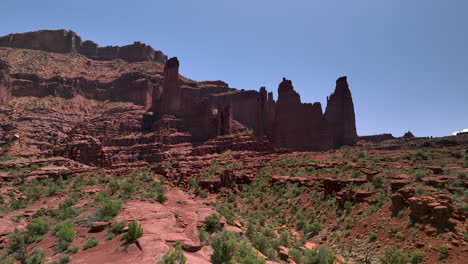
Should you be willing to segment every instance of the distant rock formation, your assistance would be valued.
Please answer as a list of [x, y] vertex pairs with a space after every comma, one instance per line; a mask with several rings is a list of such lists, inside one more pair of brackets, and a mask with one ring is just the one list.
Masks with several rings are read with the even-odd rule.
[[363, 136], [359, 136], [359, 140], [371, 142], [376, 143], [382, 142], [383, 141], [395, 139], [395, 137], [390, 133], [382, 133], [384, 134], [371, 135]]
[[157, 61], [163, 63], [167, 60], [167, 56], [160, 51], [154, 50], [151, 46], [138, 42], [134, 42], [133, 44], [120, 47], [118, 46], [111, 46], [99, 47], [99, 45], [89, 40], [82, 42], [81, 37], [71, 30], [67, 31], [63, 30], [43, 30], [23, 33], [11, 34], [0, 37], [0, 47], [9, 47], [27, 49], [33, 49], [59, 53], [78, 53], [87, 57], [98, 60], [108, 60], [121, 59], [129, 62], [146, 61]]
[[334, 146], [349, 145], [354, 145], [357, 141], [357, 135], [356, 131], [354, 107], [346, 76], [337, 79], [335, 91], [327, 99], [327, 105], [325, 113], [325, 118], [328, 120]]
[[275, 117], [272, 126], [272, 130], [271, 139], [274, 144], [279, 147], [297, 150], [316, 150], [316, 151], [329, 149], [333, 146], [328, 128], [328, 124], [323, 115], [320, 103], [308, 104], [301, 103], [299, 94], [295, 91], [290, 80], [284, 78], [280, 84], [278, 90], [278, 100], [275, 109]]
[[413, 132], [407, 131], [403, 136], [403, 138], [407, 138], [407, 139], [416, 137], [411, 133]]
[[[228, 84], [222, 81], [210, 81], [196, 82], [179, 75], [179, 60], [175, 57], [168, 59], [161, 51], [156, 51], [150, 46], [137, 42], [132, 45], [120, 47], [114, 46], [100, 47], [92, 41], [83, 41], [74, 31], [56, 30], [43, 30], [0, 37], [0, 47], [7, 47], [40, 50], [59, 53], [78, 53], [94, 60], [110, 60], [121, 59], [131, 63], [154, 61], [165, 64], [164, 69], [157, 67], [157, 71], [124, 70], [111, 78], [92, 79], [87, 77], [87, 72], [64, 77], [57, 75], [52, 77], [19, 70], [13, 73], [9, 72], [8, 63], [0, 63], [0, 104], [4, 104], [13, 96], [57, 97], [72, 98], [78, 95], [100, 101], [132, 102], [149, 111], [142, 122], [140, 129], [145, 132], [163, 132], [163, 134], [183, 133], [185, 137], [190, 137], [192, 143], [201, 143], [219, 136], [227, 136], [233, 133], [252, 130], [255, 137], [262, 141], [268, 141], [277, 147], [293, 150], [308, 151], [320, 151], [347, 145], [354, 145], [358, 138], [356, 133], [354, 107], [346, 77], [342, 77], [337, 80], [335, 90], [327, 100], [327, 106], [324, 114], [320, 103], [302, 103], [299, 95], [294, 89], [291, 81], [284, 78], [278, 88], [278, 101], [273, 100], [273, 94], [263, 87], [259, 91], [231, 89]], [[84, 146], [98, 146], [94, 143], [75, 146], [82, 153], [86, 152]], [[91, 68], [94, 63], [91, 59], [84, 63], [86, 68]], [[155, 63], [146, 63], [145, 67], [155, 67]], [[106, 138], [99, 138], [100, 142], [105, 144]], [[103, 163], [108, 162], [104, 160], [93, 162]], [[93, 147], [92, 152], [98, 148]]]

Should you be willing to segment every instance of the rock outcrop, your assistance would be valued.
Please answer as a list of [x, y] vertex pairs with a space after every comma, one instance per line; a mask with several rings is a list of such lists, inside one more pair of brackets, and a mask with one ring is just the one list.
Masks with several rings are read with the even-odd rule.
[[349, 145], [354, 145], [357, 141], [357, 135], [356, 131], [354, 107], [352, 98], [347, 81], [347, 76], [337, 78], [335, 91], [327, 99], [327, 105], [325, 113], [325, 117], [328, 121], [330, 133], [331, 133], [334, 146]]
[[4, 105], [11, 99], [10, 82], [10, 76], [9, 67], [4, 61], [0, 60], [0, 106]]
[[121, 59], [129, 62], [146, 61], [150, 60], [165, 63], [167, 57], [160, 51], [154, 50], [151, 46], [138, 42], [134, 42], [133, 44], [120, 47], [116, 46], [99, 47], [99, 45], [89, 40], [82, 42], [81, 37], [71, 30], [67, 31], [63, 30], [44, 30], [7, 35], [0, 38], [0, 47], [7, 47], [27, 49], [34, 49], [59, 53], [77, 53], [93, 59], [102, 60], [110, 60]]
[[291, 81], [284, 78], [280, 84], [278, 90], [278, 101], [276, 102], [275, 115], [272, 132], [272, 140], [275, 145], [279, 147], [300, 150], [311, 150], [318, 151], [332, 148], [332, 142], [327, 121], [323, 115], [320, 103], [308, 104], [301, 103], [300, 96], [294, 89]]

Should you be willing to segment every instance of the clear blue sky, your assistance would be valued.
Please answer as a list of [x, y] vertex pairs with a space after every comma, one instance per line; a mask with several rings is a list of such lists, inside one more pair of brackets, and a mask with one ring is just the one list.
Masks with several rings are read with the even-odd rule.
[[181, 62], [180, 73], [195, 80], [209, 80], [220, 79], [229, 83], [231, 87], [257, 90], [262, 85], [275, 92], [282, 77], [291, 79], [303, 102], [320, 102], [325, 109], [326, 96], [333, 92], [336, 77], [347, 75], [355, 105], [358, 135], [388, 132], [400, 137], [408, 129], [418, 136], [443, 136], [468, 127], [468, 0], [462, 0], [287, 0], [170, 0], [94, 1], [34, 0], [1, 0], [0, 5], [0, 35], [43, 29], [72, 29], [85, 39], [90, 39], [101, 45], [124, 45], [137, 40], [147, 43], [171, 56], [178, 56]]

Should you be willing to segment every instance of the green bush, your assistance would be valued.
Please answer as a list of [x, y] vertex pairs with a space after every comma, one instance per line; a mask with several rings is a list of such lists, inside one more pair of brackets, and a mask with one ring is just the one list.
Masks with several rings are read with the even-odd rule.
[[439, 260], [442, 260], [440, 261], [447, 259], [449, 255], [449, 247], [446, 245], [442, 245], [437, 248], [437, 251], [438, 249], [440, 255], [439, 256]]
[[377, 189], [377, 188], [381, 188], [383, 184], [383, 180], [382, 177], [379, 176], [375, 177], [372, 181], [372, 183], [373, 187]]
[[176, 245], [172, 247], [171, 248], [168, 252], [167, 251], [164, 255], [161, 261], [158, 262], [158, 264], [185, 264], [186, 262], [186, 258], [180, 245]]
[[216, 213], [214, 213], [205, 218], [205, 228], [207, 232], [212, 233], [217, 231], [221, 229], [220, 216]]
[[334, 254], [324, 245], [320, 245], [316, 250], [306, 250], [304, 254], [303, 261], [300, 263], [321, 264], [333, 264], [336, 258]]
[[157, 202], [162, 204], [168, 200], [167, 196], [166, 196], [162, 193], [158, 193], [156, 197], [156, 200]]
[[307, 225], [306, 226], [304, 229], [304, 234], [306, 234], [308, 238], [311, 238], [315, 236], [320, 232], [321, 228], [321, 226], [319, 222], [317, 221], [315, 221]]
[[68, 248], [70, 244], [74, 240], [76, 232], [73, 229], [74, 226], [72, 222], [68, 221], [67, 221], [60, 227], [59, 228], [57, 234], [58, 240], [56, 245], [56, 249], [58, 252], [62, 252], [68, 249]]
[[98, 217], [100, 221], [108, 221], [117, 216], [120, 210], [121, 206], [121, 202], [119, 201], [108, 201], [103, 204], [103, 206], [99, 209], [98, 213]]
[[69, 256], [65, 255], [64, 255], [62, 256], [61, 256], [59, 260], [59, 264], [66, 264], [70, 262], [71, 261]]
[[371, 232], [370, 231], [369, 236], [368, 242], [374, 242], [377, 238], [377, 234], [375, 232]]
[[383, 256], [380, 257], [380, 260], [382, 264], [406, 264], [407, 262], [407, 256], [399, 250], [393, 247], [387, 247]]
[[95, 237], [91, 237], [89, 240], [88, 239], [86, 243], [83, 247], [83, 250], [86, 250], [90, 248], [95, 247], [98, 245], [98, 242]]
[[425, 255], [421, 252], [413, 251], [409, 253], [408, 256], [409, 263], [414, 264], [419, 264], [422, 260], [424, 256]]
[[44, 254], [41, 248], [36, 248], [31, 256], [26, 260], [26, 264], [43, 264], [44, 262], [43, 263], [44, 258]]
[[128, 245], [132, 244], [133, 243], [139, 238], [143, 235], [143, 230], [140, 224], [139, 225], [136, 221], [132, 221], [128, 226], [128, 230], [126, 234], [122, 237], [122, 240], [125, 240], [125, 244]]
[[29, 242], [33, 242], [40, 238], [41, 237], [49, 231], [49, 223], [45, 222], [43, 218], [37, 218], [28, 223], [27, 228], [28, 240]]
[[235, 233], [230, 231], [223, 231], [218, 234], [213, 240], [211, 245], [213, 249], [213, 252], [210, 258], [213, 263], [218, 264], [232, 263], [255, 264], [262, 264], [266, 262], [258, 258], [256, 254], [245, 241], [242, 241], [239, 236]]
[[14, 257], [18, 260], [23, 263], [26, 259], [27, 253], [27, 244], [24, 236], [22, 232], [16, 228], [15, 228], [13, 232], [14, 233], [9, 234], [8, 236], [10, 240], [10, 246], [7, 251], [8, 255], [14, 253]]

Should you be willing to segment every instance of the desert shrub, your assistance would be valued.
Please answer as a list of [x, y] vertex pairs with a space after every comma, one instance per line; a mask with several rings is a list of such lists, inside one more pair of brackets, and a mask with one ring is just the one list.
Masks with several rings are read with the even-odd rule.
[[117, 223], [113, 223], [112, 227], [110, 229], [111, 232], [115, 234], [117, 234], [121, 233], [125, 226], [125, 223], [123, 222], [115, 222]]
[[216, 213], [214, 213], [205, 218], [205, 230], [210, 233], [216, 232], [217, 231], [221, 229], [220, 216]]
[[91, 238], [87, 240], [86, 244], [83, 246], [83, 250], [86, 250], [90, 248], [95, 247], [98, 245], [98, 242], [94, 236], [92, 237]]
[[290, 244], [289, 240], [289, 236], [288, 233], [283, 231], [283, 232], [280, 233], [279, 244], [282, 246], [288, 247]]
[[424, 188], [425, 187], [421, 185], [417, 185], [415, 188], [415, 196], [421, 196], [428, 195], [428, 191]]
[[375, 232], [371, 232], [370, 231], [369, 236], [368, 242], [374, 242], [377, 238], [377, 234]]
[[352, 211], [352, 206], [353, 206], [351, 202], [350, 201], [346, 201], [344, 205], [345, 212], [347, 215], [351, 213]]
[[161, 203], [162, 204], [168, 200], [167, 196], [166, 196], [162, 193], [158, 193], [155, 200], [159, 203]]
[[422, 260], [424, 256], [423, 252], [413, 251], [408, 254], [408, 260], [410, 264], [419, 264]]
[[66, 264], [70, 262], [71, 261], [69, 256], [65, 255], [64, 255], [62, 256], [61, 256], [59, 260], [59, 264]]
[[446, 245], [442, 245], [438, 247], [437, 250], [438, 251], [440, 255], [439, 256], [439, 260], [442, 260], [440, 261], [447, 259], [447, 258], [449, 255], [449, 247]]
[[377, 189], [377, 188], [381, 188], [383, 184], [383, 180], [382, 177], [379, 176], [375, 177], [372, 181], [372, 183], [373, 187]]
[[236, 233], [229, 231], [223, 231], [216, 236], [213, 240], [211, 245], [213, 249], [213, 252], [211, 256], [211, 261], [216, 264], [232, 263], [255, 264], [261, 264], [266, 262], [258, 258], [256, 254], [245, 241], [241, 240], [241, 239]]
[[46, 233], [48, 232], [49, 228], [49, 223], [45, 222], [43, 218], [37, 218], [28, 223], [27, 228], [28, 240], [29, 242], [33, 242], [40, 238], [41, 237]]
[[41, 248], [36, 248], [32, 254], [26, 261], [25, 263], [28, 264], [42, 264], [44, 259], [44, 253]]
[[176, 245], [172, 247], [171, 248], [168, 252], [167, 251], [164, 255], [161, 261], [158, 262], [158, 264], [185, 264], [186, 262], [186, 258], [180, 245]]
[[289, 251], [289, 254], [293, 260], [294, 260], [298, 263], [309, 264], [333, 264], [336, 258], [334, 254], [324, 245], [320, 245], [314, 250], [306, 250], [295, 247]]
[[399, 232], [396, 234], [397, 241], [398, 240], [400, 240], [401, 241], [405, 239], [405, 235], [403, 233]]
[[133, 243], [139, 238], [143, 235], [143, 230], [140, 224], [139, 225], [136, 221], [132, 221], [128, 226], [128, 230], [127, 233], [121, 238], [126, 241], [125, 242], [126, 245], [129, 245]]
[[405, 264], [407, 263], [407, 259], [406, 255], [399, 250], [393, 247], [387, 247], [383, 256], [380, 257], [380, 260], [382, 264]]
[[117, 216], [120, 210], [121, 206], [121, 202], [119, 201], [108, 201], [103, 204], [103, 206], [99, 209], [98, 213], [98, 217], [100, 221], [108, 221]]
[[112, 179], [109, 183], [109, 189], [111, 193], [115, 193], [119, 191], [120, 190], [120, 186], [119, 182], [115, 179]]
[[272, 239], [271, 239], [263, 234], [259, 233], [256, 233], [251, 240], [253, 247], [254, 247], [266, 256], [269, 257], [275, 256], [274, 255], [274, 250], [270, 247], [272, 247]]
[[458, 159], [462, 158], [463, 156], [460, 152], [456, 151], [452, 152], [451, 151], [450, 155], [455, 158]]
[[57, 235], [58, 239], [56, 246], [56, 250], [59, 252], [63, 252], [63, 251], [67, 250], [70, 244], [74, 240], [76, 232], [73, 229], [74, 226], [72, 222], [68, 221], [61, 226], [59, 228], [56, 235]]
[[315, 221], [307, 225], [306, 226], [304, 229], [304, 234], [306, 234], [308, 238], [311, 238], [315, 236], [320, 232], [321, 228], [321, 226], [319, 222], [317, 221]]
[[7, 251], [8, 255], [13, 253], [15, 258], [22, 263], [26, 260], [27, 252], [27, 245], [26, 240], [22, 232], [16, 228], [15, 228], [13, 232], [14, 233], [9, 234], [8, 237], [10, 240], [10, 245]]

